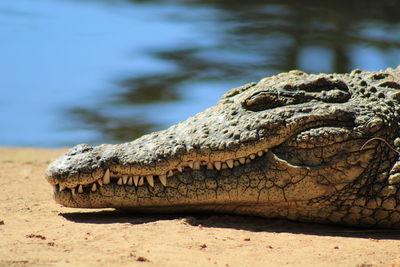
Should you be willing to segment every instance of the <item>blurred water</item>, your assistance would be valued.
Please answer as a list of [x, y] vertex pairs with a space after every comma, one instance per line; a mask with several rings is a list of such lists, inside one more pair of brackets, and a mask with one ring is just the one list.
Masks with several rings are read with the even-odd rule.
[[336, 1], [329, 3], [322, 1], [227, 1], [195, 1], [59, 0], [0, 1], [0, 145], [56, 147], [85, 143], [95, 144], [128, 141], [148, 132], [165, 128], [213, 105], [226, 90], [263, 77], [296, 68], [311, 72], [345, 72], [355, 68], [377, 70], [400, 65], [400, 3], [396, 1]]

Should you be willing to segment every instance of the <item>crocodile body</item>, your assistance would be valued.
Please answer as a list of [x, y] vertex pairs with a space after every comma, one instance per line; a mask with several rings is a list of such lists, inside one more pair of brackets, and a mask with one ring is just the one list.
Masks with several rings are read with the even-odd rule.
[[293, 71], [265, 78], [256, 83], [251, 83], [228, 91], [216, 105], [166, 130], [149, 134], [128, 143], [96, 146], [78, 145], [49, 165], [45, 178], [54, 186], [54, 197], [57, 202], [68, 207], [99, 208], [111, 207], [143, 212], [155, 212], [201, 211], [251, 215], [311, 222], [333, 223], [372, 227], [400, 228], [400, 163], [399, 159], [400, 141], [400, 67], [377, 72], [355, 70], [347, 74], [309, 74], [299, 71]]

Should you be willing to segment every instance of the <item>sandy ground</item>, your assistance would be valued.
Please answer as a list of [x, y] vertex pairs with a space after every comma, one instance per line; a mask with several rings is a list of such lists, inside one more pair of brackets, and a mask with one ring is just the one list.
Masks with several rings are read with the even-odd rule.
[[290, 222], [251, 217], [205, 214], [150, 215], [121, 213], [110, 209], [102, 210], [74, 209], [61, 207], [52, 200], [51, 188], [42, 176], [49, 161], [65, 151], [23, 148], [0, 148], [0, 266], [118, 266], [261, 266], [400, 266], [400, 232], [387, 230], [371, 230]]

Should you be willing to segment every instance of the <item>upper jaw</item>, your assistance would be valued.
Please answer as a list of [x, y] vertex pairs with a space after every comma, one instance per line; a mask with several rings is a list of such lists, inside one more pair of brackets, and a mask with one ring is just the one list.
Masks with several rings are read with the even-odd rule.
[[[287, 140], [292, 133], [287, 130], [295, 131], [311, 123], [319, 123], [322, 119], [327, 118], [329, 114], [320, 114], [316, 116], [305, 114], [292, 117], [290, 121], [284, 118], [280, 120], [274, 120], [276, 111], [264, 112], [265, 119], [259, 119], [260, 114], [247, 112], [247, 118], [244, 122], [224, 121], [229, 114], [224, 110], [217, 106], [210, 109], [211, 113], [220, 112], [208, 118], [202, 113], [166, 130], [144, 136], [134, 141], [118, 145], [102, 145], [94, 148], [88, 145], [79, 145], [75, 147], [49, 165], [46, 174], [47, 180], [53, 185], [64, 187], [73, 188], [79, 185], [87, 185], [103, 179], [108, 169], [111, 176], [120, 177], [126, 175], [133, 177], [157, 176], [163, 179], [186, 169], [211, 168], [218, 169], [248, 163], [256, 157], [261, 156], [269, 149], [277, 146]], [[248, 140], [241, 143], [235, 139], [235, 129], [243, 128], [237, 131], [241, 140], [248, 138]], [[256, 128], [253, 119], [258, 119], [258, 124], [262, 124], [264, 128]], [[207, 138], [202, 139], [203, 134], [208, 132]], [[252, 133], [256, 134], [257, 138], [252, 140]], [[216, 145], [212, 140], [219, 140]], [[256, 129], [248, 129], [249, 125]], [[213, 124], [214, 127], [206, 127]]]
[[[262, 157], [268, 152], [268, 148], [258, 150], [245, 156], [238, 156], [234, 155], [230, 158], [213, 160], [209, 157], [190, 157], [186, 155], [178, 160], [169, 160], [166, 168], [151, 168], [156, 164], [146, 165], [136, 162], [127, 162], [126, 155], [130, 152], [125, 150], [120, 150], [122, 145], [111, 145], [95, 147], [91, 147], [86, 151], [82, 151], [82, 147], [89, 148], [89, 145], [78, 145], [60, 157], [50, 164], [46, 172], [46, 178], [53, 186], [57, 186], [60, 191], [65, 188], [74, 188], [80, 185], [89, 185], [96, 182], [101, 185], [110, 183], [110, 178], [113, 180], [121, 178], [125, 185], [130, 177], [136, 186], [140, 179], [152, 180], [155, 176], [164, 184], [168, 177], [185, 171], [206, 169], [211, 170], [219, 170], [227, 168], [233, 168], [242, 165], [248, 164], [257, 158]], [[80, 154], [75, 152], [81, 150]], [[179, 158], [176, 154], [174, 158]], [[152, 181], [148, 183], [152, 186]], [[123, 145], [128, 146], [129, 143]], [[189, 161], [184, 159], [189, 158]]]

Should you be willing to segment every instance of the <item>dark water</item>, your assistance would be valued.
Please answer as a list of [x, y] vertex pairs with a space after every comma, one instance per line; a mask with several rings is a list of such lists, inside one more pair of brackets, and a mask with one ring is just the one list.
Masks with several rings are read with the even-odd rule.
[[376, 70], [397, 66], [400, 62], [400, 1], [245, 1], [152, 1], [84, 0], [20, 0], [0, 2], [0, 146], [42, 146], [46, 147], [69, 146], [82, 142], [92, 144], [128, 141], [148, 132], [165, 128], [213, 105], [226, 90], [265, 76], [293, 69], [301, 69], [308, 72], [346, 72], [354, 68]]

